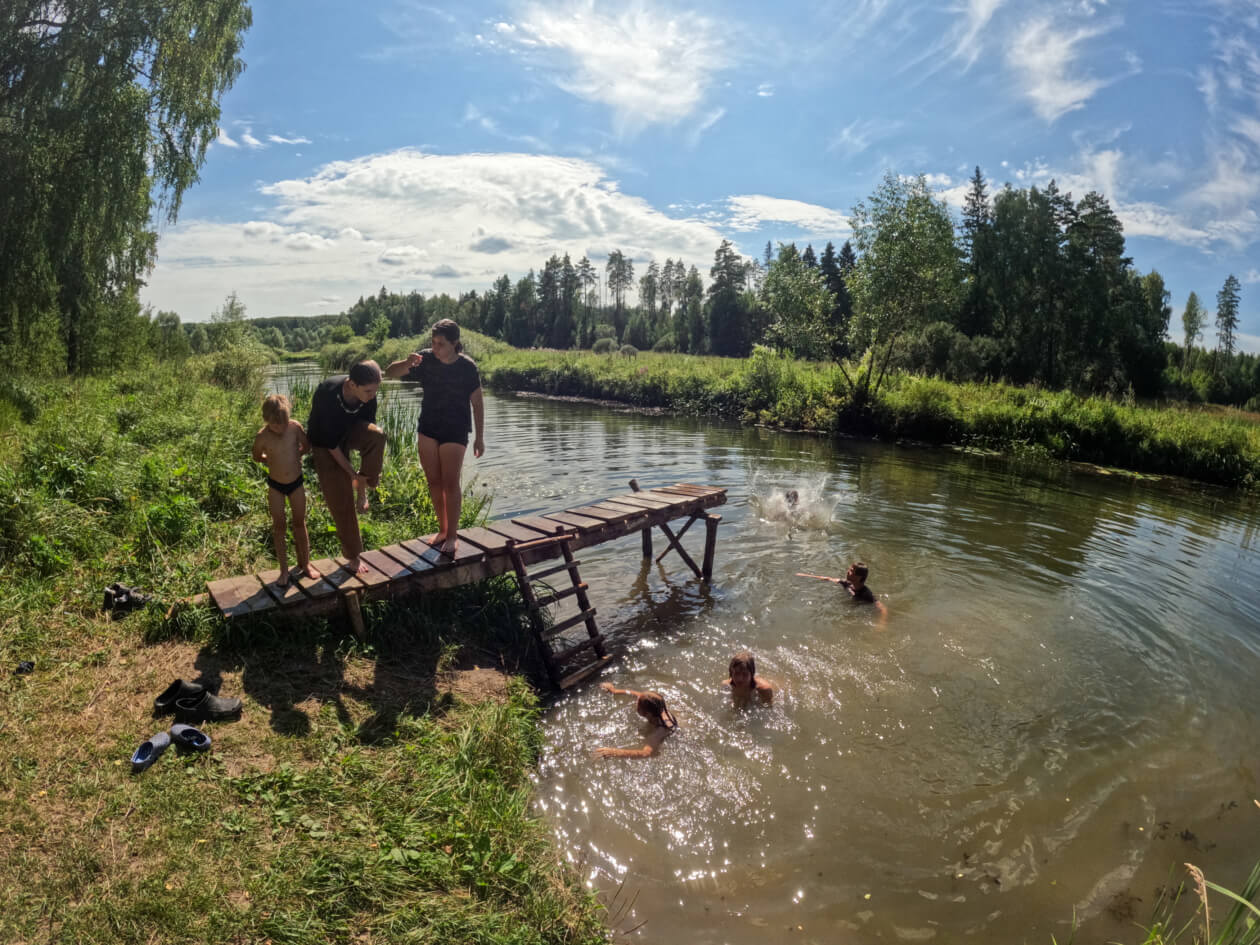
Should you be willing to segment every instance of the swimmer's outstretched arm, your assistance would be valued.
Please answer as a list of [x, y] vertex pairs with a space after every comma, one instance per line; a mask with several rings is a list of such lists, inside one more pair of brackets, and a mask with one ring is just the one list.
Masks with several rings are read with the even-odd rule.
[[642, 692], [626, 689], [618, 689], [608, 682], [604, 682], [600, 684], [600, 688], [614, 695], [628, 695], [637, 698], [643, 694]]
[[646, 758], [656, 755], [663, 741], [670, 733], [670, 729], [656, 728], [647, 736], [647, 743], [638, 749], [629, 749], [604, 747], [595, 749], [595, 757]]

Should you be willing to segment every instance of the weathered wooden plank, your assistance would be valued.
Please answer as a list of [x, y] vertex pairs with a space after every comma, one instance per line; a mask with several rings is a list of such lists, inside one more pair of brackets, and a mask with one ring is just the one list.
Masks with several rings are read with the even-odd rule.
[[649, 495], [645, 493], [632, 493], [613, 497], [608, 500], [620, 504], [629, 505], [637, 507], [654, 509], [670, 507], [677, 503], [677, 498], [668, 498], [658, 495]]
[[504, 553], [510, 540], [506, 537], [482, 527], [471, 527], [459, 530], [459, 537], [467, 540], [487, 553], [494, 554]]
[[564, 533], [570, 533], [575, 530], [573, 526], [567, 525], [539, 516], [520, 516], [512, 520], [513, 522], [536, 530], [545, 534], [552, 535]]
[[602, 520], [606, 523], [621, 522], [626, 521], [635, 514], [625, 507], [614, 507], [598, 503], [567, 510], [568, 512]]
[[320, 571], [323, 576], [323, 580], [337, 589], [360, 590], [364, 588], [364, 583], [335, 560], [328, 557], [312, 563], [316, 569]]
[[296, 568], [291, 570], [288, 583], [283, 587], [276, 586], [275, 582], [279, 577], [279, 569], [273, 569], [259, 573], [257, 577], [267, 591], [279, 606], [283, 607], [304, 599], [304, 595], [297, 583], [298, 572]]
[[275, 601], [263, 586], [255, 574], [228, 578], [208, 583], [207, 587], [212, 599], [225, 617], [233, 617], [251, 613], [258, 613], [275, 607]]
[[640, 515], [645, 514], [650, 511], [659, 511], [659, 508], [650, 509], [638, 504], [633, 504], [614, 499], [602, 499], [596, 505], [603, 507], [615, 509], [619, 509], [628, 514], [635, 515]]
[[[370, 588], [389, 583], [389, 577], [376, 569], [366, 557], [361, 556], [361, 560], [368, 565], [368, 569], [355, 575], [365, 587]], [[340, 557], [335, 559], [344, 571], [347, 567], [348, 559]]]
[[569, 512], [553, 512], [545, 514], [544, 518], [555, 521], [561, 524], [574, 528], [583, 533], [597, 530], [603, 528], [606, 524], [604, 520]]
[[494, 521], [487, 523], [486, 528], [490, 531], [503, 536], [517, 543], [522, 543], [535, 540], [547, 536], [532, 529], [506, 521]]
[[[361, 557], [388, 580], [393, 581], [405, 578], [417, 572], [381, 549], [365, 551]], [[397, 548], [398, 553], [414, 559], [415, 557], [401, 548]]]

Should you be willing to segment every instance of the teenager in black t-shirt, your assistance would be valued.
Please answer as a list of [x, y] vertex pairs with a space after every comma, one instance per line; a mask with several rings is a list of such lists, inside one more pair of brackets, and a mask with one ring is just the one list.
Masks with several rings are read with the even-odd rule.
[[484, 454], [484, 405], [478, 371], [472, 359], [462, 353], [459, 327], [453, 320], [444, 319], [433, 325], [431, 347], [390, 364], [385, 370], [385, 376], [419, 382], [424, 392], [418, 426], [418, 453], [428, 483], [439, 529], [432, 542], [449, 555], [455, 551], [462, 501], [461, 472], [470, 432], [475, 426], [474, 457]]

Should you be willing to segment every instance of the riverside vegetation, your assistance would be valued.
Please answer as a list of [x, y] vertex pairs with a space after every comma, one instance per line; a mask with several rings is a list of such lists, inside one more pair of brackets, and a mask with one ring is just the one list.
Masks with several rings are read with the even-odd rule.
[[[846, 379], [844, 365], [800, 360], [758, 346], [747, 359], [635, 351], [632, 357], [615, 350], [606, 353], [517, 349], [497, 340], [466, 331], [465, 342], [491, 388], [616, 401], [638, 407], [720, 417], [828, 435], [859, 435], [1041, 455], [1057, 460], [1084, 462], [1149, 474], [1176, 475], [1224, 486], [1253, 487], [1260, 481], [1260, 427], [1251, 413], [1225, 408], [1184, 405], [1149, 406], [1134, 401], [993, 383], [958, 383], [897, 371], [888, 372], [878, 392], [860, 402]], [[422, 338], [387, 340], [378, 348], [365, 338], [323, 348], [320, 357], [327, 368], [343, 368], [363, 357], [374, 356], [386, 363], [425, 343]], [[850, 364], [850, 378], [864, 366]]]
[[[166, 619], [165, 604], [204, 589], [206, 578], [273, 566], [261, 474], [249, 461], [249, 443], [259, 424], [259, 361], [238, 352], [109, 376], [8, 385], [0, 404], [0, 701], [0, 941], [149, 942], [273, 942], [592, 943], [604, 940], [604, 912], [556, 857], [546, 827], [530, 817], [530, 774], [540, 743], [536, 698], [523, 679], [465, 669], [478, 654], [515, 652], [524, 623], [515, 587], [502, 579], [432, 597], [417, 609], [368, 608], [368, 644], [347, 641], [322, 621], [295, 626], [225, 625], [202, 610]], [[172, 678], [200, 675], [247, 699], [241, 721], [207, 726], [215, 746], [208, 756], [181, 758], [171, 751], [140, 777], [131, 776], [126, 760], [138, 743], [170, 722], [150, 718], [152, 699]], [[434, 531], [434, 521], [408, 430], [396, 439], [365, 530], [372, 546]], [[122, 621], [100, 613], [100, 589], [113, 580], [141, 587], [161, 601]], [[308, 516], [314, 556], [336, 554], [335, 533], [318, 498]], [[484, 501], [465, 504], [468, 522], [484, 515]], [[35, 662], [33, 674], [11, 672], [21, 659]]]

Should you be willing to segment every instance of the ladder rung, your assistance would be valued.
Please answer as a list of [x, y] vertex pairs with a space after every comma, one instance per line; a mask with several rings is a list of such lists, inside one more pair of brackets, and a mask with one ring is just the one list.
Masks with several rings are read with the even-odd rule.
[[602, 636], [589, 637], [576, 644], [561, 651], [553, 653], [549, 657], [553, 665], [563, 663], [575, 655], [595, 645], [603, 642]]
[[610, 654], [567, 676], [560, 680], [557, 685], [561, 689], [567, 689], [586, 679], [600, 670], [607, 663], [614, 657]]
[[553, 594], [543, 597], [537, 599], [533, 609], [539, 609], [550, 606], [557, 602], [587, 589], [587, 585], [583, 582], [569, 588], [564, 589]]
[[565, 562], [536, 573], [529, 575], [531, 581], [541, 580], [552, 575], [563, 571], [576, 569], [580, 561], [576, 560]]
[[543, 641], [552, 639], [571, 628], [589, 619], [593, 619], [596, 613], [596, 608], [590, 608], [566, 619], [550, 627], [542, 636]]

